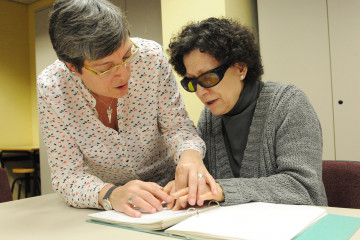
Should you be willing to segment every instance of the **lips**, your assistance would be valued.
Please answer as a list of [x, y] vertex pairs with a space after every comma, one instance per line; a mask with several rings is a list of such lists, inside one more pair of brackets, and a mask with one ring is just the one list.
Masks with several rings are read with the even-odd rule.
[[127, 83], [124, 84], [116, 87], [114, 88], [121, 89], [126, 88], [127, 84]]
[[204, 103], [208, 106], [211, 106], [213, 104], [218, 100], [216, 98], [215, 100], [207, 101]]

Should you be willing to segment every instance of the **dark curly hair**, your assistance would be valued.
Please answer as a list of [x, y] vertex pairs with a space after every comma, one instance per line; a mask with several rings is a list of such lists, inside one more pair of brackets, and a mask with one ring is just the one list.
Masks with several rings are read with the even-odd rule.
[[249, 82], [260, 80], [263, 70], [259, 49], [255, 41], [254, 35], [249, 29], [230, 19], [222, 18], [209, 18], [200, 22], [193, 22], [184, 27], [179, 34], [170, 40], [169, 48], [167, 51], [170, 57], [169, 61], [173, 66], [176, 72], [182, 76], [186, 76], [186, 69], [183, 62], [183, 56], [198, 48], [202, 52], [210, 54], [218, 61], [222, 63], [227, 63], [232, 65], [236, 63], [245, 63], [248, 68], [247, 75], [244, 81]]

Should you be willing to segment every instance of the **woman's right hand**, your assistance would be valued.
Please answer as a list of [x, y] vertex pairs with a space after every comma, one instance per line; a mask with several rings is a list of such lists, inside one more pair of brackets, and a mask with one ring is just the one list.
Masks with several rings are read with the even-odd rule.
[[145, 182], [138, 180], [132, 180], [122, 186], [117, 187], [110, 195], [109, 200], [114, 210], [118, 212], [122, 212], [132, 217], [141, 217], [141, 211], [134, 209], [134, 206], [145, 211], [150, 213], [154, 213], [163, 209], [162, 202], [170, 203], [172, 200], [170, 196], [165, 192], [161, 186], [156, 183], [152, 182]]
[[[179, 210], [186, 207], [187, 205], [188, 200], [189, 188], [187, 187], [175, 192], [175, 181], [171, 181], [164, 187], [164, 191], [171, 195], [173, 199], [171, 203], [167, 205], [168, 209], [171, 209], [175, 211]], [[206, 186], [205, 191], [202, 195], [198, 196], [202, 204], [204, 201], [208, 201], [210, 200], [214, 201], [221, 202], [225, 200], [224, 194], [222, 188], [219, 183], [216, 183], [217, 191], [217, 195], [214, 196], [209, 185], [207, 183]], [[197, 206], [203, 206], [201, 205], [203, 204], [199, 205]]]

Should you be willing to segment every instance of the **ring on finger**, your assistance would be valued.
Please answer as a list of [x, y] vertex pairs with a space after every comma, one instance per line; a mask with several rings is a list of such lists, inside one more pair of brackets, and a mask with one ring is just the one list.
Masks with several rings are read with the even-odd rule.
[[129, 197], [128, 202], [128, 203], [133, 204], [133, 200], [138, 196], [135, 195], [133, 195]]
[[204, 175], [200, 173], [198, 174], [198, 178], [205, 178], [205, 175]]

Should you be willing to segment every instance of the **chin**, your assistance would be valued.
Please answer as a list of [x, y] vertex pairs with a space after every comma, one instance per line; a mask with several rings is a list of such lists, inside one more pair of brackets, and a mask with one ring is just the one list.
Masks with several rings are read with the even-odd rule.
[[210, 112], [211, 111], [213, 115], [217, 115], [218, 116], [223, 115], [227, 112], [222, 111], [224, 110], [213, 108], [215, 109], [210, 108]]
[[129, 91], [127, 87], [126, 89], [117, 90], [114, 94], [114, 98], [121, 98], [125, 96]]
[[121, 98], [125, 96], [126, 94], [127, 96], [128, 91], [125, 92], [121, 93], [123, 94], [117, 94], [116, 98]]

